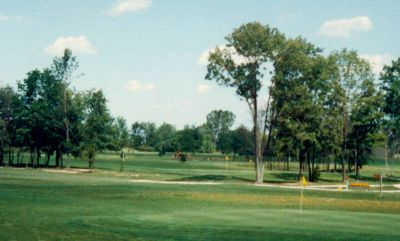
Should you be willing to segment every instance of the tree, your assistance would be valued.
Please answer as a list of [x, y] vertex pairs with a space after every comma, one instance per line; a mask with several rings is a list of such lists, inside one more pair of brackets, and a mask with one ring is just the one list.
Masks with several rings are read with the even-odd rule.
[[158, 127], [155, 133], [155, 140], [156, 138], [155, 144], [155, 148], [158, 152], [160, 156], [165, 154], [167, 152], [173, 152], [177, 150], [176, 133], [176, 128], [172, 125], [167, 123], [163, 123], [160, 127]]
[[63, 82], [64, 88], [64, 95], [63, 104], [64, 118], [65, 132], [66, 144], [70, 146], [70, 125], [67, 112], [68, 112], [67, 98], [68, 98], [67, 94], [69, 85], [72, 78], [73, 73], [76, 71], [79, 66], [79, 64], [75, 56], [72, 55], [72, 51], [69, 49], [65, 49], [62, 57], [58, 57], [54, 58], [52, 67], [52, 71], [55, 77], [59, 80]]
[[294, 149], [298, 150], [299, 160], [299, 177], [303, 175], [302, 172], [307, 161], [309, 181], [312, 181], [315, 161], [316, 151], [319, 146], [318, 139], [321, 129], [321, 125], [323, 118], [323, 108], [325, 99], [330, 86], [328, 81], [333, 73], [329, 70], [333, 69], [330, 62], [320, 55], [321, 50], [305, 40], [301, 38], [297, 38], [288, 40], [285, 46], [278, 55], [275, 64], [275, 75], [272, 80], [275, 87], [272, 92], [273, 106], [276, 115], [277, 137], [287, 143], [286, 147], [290, 152]]
[[119, 151], [128, 146], [129, 144], [129, 132], [126, 121], [123, 117], [117, 117], [113, 122], [113, 135], [114, 133], [113, 140], [113, 145], [112, 149], [118, 150]]
[[[256, 155], [256, 183], [262, 183], [264, 175], [264, 163], [263, 156], [264, 144], [269, 145], [269, 139], [265, 140], [263, 133], [267, 128], [269, 114], [265, 115], [266, 119], [261, 127], [259, 121], [259, 92], [264, 85], [268, 82], [263, 78], [266, 72], [266, 64], [274, 61], [276, 55], [285, 39], [283, 35], [275, 28], [271, 28], [267, 25], [263, 25], [257, 22], [253, 22], [241, 26], [233, 31], [234, 32], [226, 37], [227, 44], [225, 48], [217, 48], [210, 54], [207, 69], [206, 79], [210, 80], [214, 80], [221, 85], [235, 88], [237, 94], [247, 102], [251, 113], [253, 124], [254, 151]], [[266, 104], [266, 109], [269, 109], [269, 100]]]
[[111, 140], [111, 131], [112, 119], [109, 113], [106, 103], [106, 98], [101, 90], [96, 91], [92, 90], [87, 93], [86, 100], [86, 111], [87, 115], [84, 126], [84, 138], [83, 147], [86, 152], [87, 157], [89, 162], [89, 168], [93, 168], [97, 152], [105, 150]]
[[155, 123], [147, 122], [136, 122], [132, 124], [131, 129], [131, 136], [132, 146], [134, 147], [138, 147], [143, 145], [150, 146], [154, 147], [156, 143], [156, 127]]
[[342, 103], [342, 129], [341, 133], [342, 145], [341, 155], [342, 163], [342, 178], [344, 182], [346, 169], [345, 168], [346, 159], [350, 170], [349, 150], [347, 146], [349, 141], [348, 136], [351, 128], [350, 124], [350, 117], [352, 113], [352, 108], [354, 105], [355, 97], [360, 88], [361, 83], [366, 79], [370, 77], [370, 66], [366, 61], [361, 59], [358, 55], [356, 51], [351, 51], [346, 49], [342, 49], [344, 50], [333, 52], [332, 57], [336, 59], [339, 75], [339, 81], [340, 85], [343, 89], [344, 95], [341, 101]]
[[254, 144], [252, 136], [252, 134], [245, 126], [241, 125], [236, 129], [232, 132], [232, 149], [234, 153], [241, 155], [248, 155], [246, 156], [254, 155]]
[[15, 118], [15, 107], [14, 105], [16, 97], [16, 94], [12, 88], [7, 86], [0, 89], [0, 166], [4, 165], [3, 164], [4, 159], [4, 155], [7, 145], [9, 148], [9, 152], [12, 145], [12, 134], [14, 133], [13, 122]]
[[201, 150], [202, 142], [202, 136], [198, 128], [195, 127], [185, 126], [183, 130], [179, 131], [177, 134], [177, 141], [179, 150], [185, 152], [190, 152], [195, 153], [193, 152], [198, 152]]
[[388, 138], [388, 145], [390, 152], [391, 156], [396, 153], [400, 152], [400, 58], [396, 59], [398, 60], [392, 61], [391, 65], [386, 65], [384, 68], [380, 78], [382, 81], [382, 89], [384, 93], [384, 111], [386, 118], [385, 128]]
[[360, 87], [360, 92], [356, 94], [354, 106], [352, 108], [352, 114], [350, 118], [352, 128], [349, 134], [349, 147], [351, 148], [356, 172], [356, 178], [359, 178], [359, 172], [360, 166], [366, 162], [367, 155], [371, 153], [374, 144], [376, 140], [376, 135], [380, 131], [383, 114], [382, 110], [383, 104], [383, 96], [375, 87], [372, 74], [371, 74], [370, 78], [363, 81]]
[[213, 138], [213, 134], [211, 130], [206, 123], [205, 125], [199, 126], [198, 129], [201, 135], [202, 142], [200, 150], [200, 152], [205, 153], [211, 153], [215, 152], [216, 148], [215, 142], [214, 142]]
[[213, 138], [214, 143], [217, 147], [220, 151], [221, 150], [218, 146], [218, 144], [220, 135], [224, 133], [227, 133], [234, 123], [236, 117], [232, 112], [228, 111], [218, 110], [214, 110], [207, 115], [207, 120], [206, 124], [207, 126], [211, 131]]

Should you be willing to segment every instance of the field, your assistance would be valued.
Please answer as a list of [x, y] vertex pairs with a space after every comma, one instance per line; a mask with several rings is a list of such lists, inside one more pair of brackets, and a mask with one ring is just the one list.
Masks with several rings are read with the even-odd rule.
[[[209, 161], [198, 161], [194, 160], [184, 163], [169, 159], [143, 155], [129, 156], [123, 173], [119, 172], [120, 166], [119, 158], [114, 155], [101, 155], [96, 163], [94, 172], [73, 174], [47, 170], [0, 168], [0, 240], [179, 240], [357, 240], [398, 240], [400, 236], [400, 193], [386, 193], [382, 196], [378, 193], [364, 190], [348, 192], [336, 192], [304, 190], [304, 199], [301, 198], [300, 190], [275, 187], [261, 187], [252, 185], [254, 178], [253, 167], [247, 163], [241, 162]], [[266, 181], [270, 183], [286, 183], [295, 182], [296, 170], [287, 172], [276, 170], [266, 172]], [[381, 162], [362, 168], [363, 181], [375, 182], [371, 175], [386, 169]], [[321, 184], [332, 184], [340, 182], [340, 173], [323, 173]], [[150, 183], [142, 183], [137, 180], [176, 181], [190, 181], [194, 185]], [[394, 184], [400, 175], [400, 165], [391, 163], [393, 178], [386, 180], [386, 184]], [[72, 168], [87, 168], [87, 163], [79, 160], [70, 160], [65, 163]], [[212, 184], [216, 183], [221, 185], [203, 185], [197, 182]], [[301, 199], [303, 203], [301, 210], [300, 205]]]

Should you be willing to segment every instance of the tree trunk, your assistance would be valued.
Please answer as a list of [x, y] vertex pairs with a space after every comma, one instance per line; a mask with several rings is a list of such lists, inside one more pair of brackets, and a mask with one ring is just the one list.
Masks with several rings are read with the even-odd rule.
[[355, 153], [355, 164], [356, 178], [358, 181], [359, 177], [359, 168], [358, 155], [359, 157], [358, 152], [356, 148]]
[[1, 146], [0, 148], [0, 166], [3, 166], [4, 154], [3, 148]]
[[45, 166], [46, 164], [46, 167], [49, 167], [51, 155], [51, 153], [49, 150], [47, 153], [47, 158]]
[[307, 151], [307, 157], [308, 173], [308, 179], [311, 183], [313, 181], [312, 176], [312, 167], [310, 153], [311, 152]]
[[255, 148], [254, 153], [255, 151], [255, 158], [256, 178], [256, 183], [260, 184], [263, 183], [264, 171], [264, 163], [261, 150], [261, 143], [260, 130], [258, 120], [258, 109], [257, 96], [255, 95], [252, 100], [253, 102], [253, 108], [252, 112], [253, 116], [253, 124], [254, 128], [253, 132]]
[[56, 152], [56, 167], [60, 167], [61, 152], [61, 151], [57, 149]]
[[303, 175], [304, 166], [305, 154], [303, 150], [300, 150], [299, 153], [299, 179], [300, 181]]
[[345, 180], [345, 179], [346, 173], [345, 175], [346, 171], [345, 166], [345, 161], [343, 157], [342, 162], [342, 182], [346, 181]]
[[40, 167], [40, 163], [41, 153], [39, 148], [37, 148], [36, 153], [36, 167]]
[[31, 148], [30, 153], [30, 155], [31, 167], [34, 168], [34, 148]]

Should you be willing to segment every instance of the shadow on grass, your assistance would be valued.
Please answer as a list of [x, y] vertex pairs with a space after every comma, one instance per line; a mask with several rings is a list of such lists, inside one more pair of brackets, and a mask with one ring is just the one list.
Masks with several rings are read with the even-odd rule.
[[254, 181], [254, 180], [246, 178], [234, 176], [220, 175], [202, 175], [198, 176], [194, 176], [182, 178], [171, 180], [169, 181], [221, 181], [232, 180], [244, 182], [253, 183]]
[[270, 183], [276, 183], [278, 184], [292, 182], [297, 182], [298, 180], [298, 175], [297, 173], [283, 172], [281, 173], [271, 173], [271, 176], [273, 176], [273, 179], [266, 179], [265, 182]]
[[[350, 175], [351, 178], [359, 181], [370, 182], [379, 182], [379, 179], [374, 178], [376, 177], [366, 176], [360, 175], [358, 179], [356, 179], [356, 175], [352, 174], [354, 175]], [[386, 182], [391, 182], [396, 183], [400, 182], [400, 178], [399, 177], [391, 176], [384, 176], [383, 181]]]

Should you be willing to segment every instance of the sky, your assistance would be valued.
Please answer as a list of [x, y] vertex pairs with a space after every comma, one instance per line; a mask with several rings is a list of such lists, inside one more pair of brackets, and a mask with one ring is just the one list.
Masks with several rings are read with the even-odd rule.
[[67, 1], [57, 0], [0, 0], [0, 86], [10, 85], [15, 87], [18, 81], [25, 78], [26, 73], [34, 69], [49, 67], [54, 57], [61, 55], [64, 48], [69, 47], [77, 57], [80, 65], [71, 85], [77, 90], [102, 89], [106, 95], [111, 113], [115, 116], [122, 116], [130, 123], [137, 121], [168, 122], [181, 129], [186, 124], [199, 125], [205, 122], [207, 114], [213, 110], [220, 109], [232, 111], [237, 116], [235, 125], [250, 125], [250, 116], [247, 105], [235, 93], [234, 89], [219, 86], [214, 82], [205, 80], [208, 51], [226, 43], [224, 37], [242, 24], [255, 21], [277, 28], [288, 37], [301, 36], [323, 49], [326, 53], [344, 48], [357, 50], [359, 54], [373, 65], [374, 72], [379, 73], [384, 65], [400, 57], [400, 33], [398, 25], [400, 21], [400, 0], [346, 0], [326, 1], [304, 0], [277, 0], [273, 1], [261, 0], [190, 0], [71, 0]]

